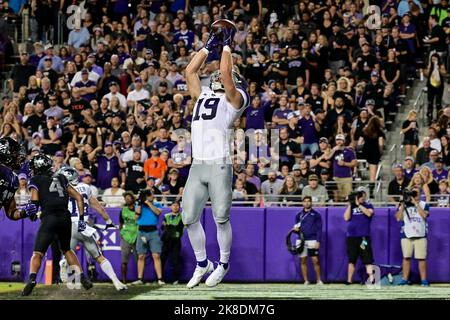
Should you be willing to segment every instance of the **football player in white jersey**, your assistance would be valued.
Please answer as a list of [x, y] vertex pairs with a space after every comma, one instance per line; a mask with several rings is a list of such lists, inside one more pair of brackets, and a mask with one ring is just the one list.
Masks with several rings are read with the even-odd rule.
[[[249, 96], [246, 90], [246, 82], [234, 71], [230, 46], [234, 35], [234, 30], [224, 30], [222, 39], [212, 33], [204, 47], [196, 53], [186, 70], [186, 79], [190, 95], [195, 102], [194, 114], [191, 126], [192, 149], [193, 161], [183, 195], [182, 202], [183, 210], [182, 214], [183, 222], [187, 229], [189, 238], [197, 260], [197, 266], [187, 287], [192, 288], [198, 285], [204, 276], [211, 273], [205, 282], [207, 286], [213, 287], [220, 283], [230, 268], [229, 261], [232, 238], [232, 232], [229, 217], [232, 198], [232, 166], [229, 143], [230, 131], [235, 120], [240, 117], [249, 104]], [[205, 245], [205, 235], [200, 219], [204, 206], [209, 197], [211, 201], [212, 209], [217, 228], [217, 236], [220, 252], [220, 262], [215, 271], [213, 263], [207, 257]], [[202, 87], [198, 73], [211, 50], [215, 50], [219, 44], [223, 45], [220, 64], [220, 69], [212, 73], [209, 87]]]
[[[104, 257], [100, 249], [94, 236], [96, 230], [91, 227], [87, 227], [85, 231], [79, 233], [77, 228], [79, 217], [79, 212], [77, 207], [72, 198], [70, 198], [68, 205], [68, 209], [71, 214], [72, 223], [71, 250], [75, 250], [77, 244], [81, 242], [88, 253], [100, 266], [103, 271], [111, 280], [117, 291], [126, 290], [127, 286], [120, 281], [115, 273], [109, 260]], [[106, 222], [106, 228], [112, 227], [114, 226], [109, 216], [103, 207], [99, 202], [92, 194], [89, 185], [78, 182], [79, 176], [76, 170], [70, 167], [62, 167], [57, 173], [65, 176], [71, 184], [83, 198], [86, 213], [89, 207], [91, 207], [97, 211]], [[60, 270], [60, 277], [63, 282], [67, 281], [67, 263], [65, 259], [60, 261], [61, 272]]]

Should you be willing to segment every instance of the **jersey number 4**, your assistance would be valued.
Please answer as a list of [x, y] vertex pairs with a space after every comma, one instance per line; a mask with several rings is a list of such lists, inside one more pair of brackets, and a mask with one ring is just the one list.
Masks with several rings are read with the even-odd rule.
[[[193, 120], [194, 121], [196, 121], [200, 119], [200, 117], [204, 120], [210, 120], [215, 118], [217, 113], [217, 109], [219, 104], [220, 98], [210, 98], [206, 99], [206, 101], [203, 97], [202, 99], [198, 100], [195, 113]], [[203, 113], [200, 115], [200, 110], [202, 107], [202, 103], [206, 111], [210, 111], [208, 112]]]
[[64, 197], [64, 190], [61, 185], [59, 179], [55, 178], [53, 178], [52, 182], [49, 188], [49, 191], [52, 192], [57, 192], [59, 196], [60, 197]]

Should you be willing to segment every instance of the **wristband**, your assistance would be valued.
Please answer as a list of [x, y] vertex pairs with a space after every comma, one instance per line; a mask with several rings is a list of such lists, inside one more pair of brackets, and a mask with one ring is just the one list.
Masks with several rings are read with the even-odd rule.
[[203, 47], [200, 51], [205, 53], [207, 56], [209, 54], [209, 50], [204, 47], [204, 49]]
[[112, 224], [112, 220], [110, 219], [109, 218], [106, 222], [107, 226], [108, 225]]
[[223, 48], [223, 51], [227, 51], [227, 52], [231, 53], [231, 48], [227, 45], [226, 44]]

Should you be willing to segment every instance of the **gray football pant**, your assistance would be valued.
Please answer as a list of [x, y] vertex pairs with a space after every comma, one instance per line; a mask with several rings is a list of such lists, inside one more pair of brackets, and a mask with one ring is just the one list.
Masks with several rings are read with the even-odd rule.
[[94, 236], [88, 237], [79, 232], [78, 231], [78, 223], [76, 223], [72, 222], [72, 230], [71, 245], [71, 249], [75, 252], [76, 247], [78, 243], [82, 243], [84, 247], [86, 252], [94, 259], [96, 259], [102, 255], [101, 251], [98, 245], [96, 239], [95, 241]]
[[188, 225], [199, 222], [202, 213], [206, 202], [210, 197], [213, 215], [216, 223], [225, 223], [229, 220], [232, 197], [232, 166], [229, 164], [220, 164], [198, 163], [194, 162], [190, 170], [188, 179], [183, 193], [182, 202], [182, 218], [184, 225]]

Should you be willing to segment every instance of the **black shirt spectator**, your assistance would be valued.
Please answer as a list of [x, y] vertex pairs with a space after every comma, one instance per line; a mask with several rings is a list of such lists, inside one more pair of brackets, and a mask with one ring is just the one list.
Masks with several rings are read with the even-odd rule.
[[29, 77], [36, 73], [36, 67], [29, 63], [28, 62], [29, 58], [27, 52], [22, 52], [20, 58], [20, 63], [14, 66], [11, 72], [11, 78], [13, 82], [13, 92], [19, 92], [19, 88], [22, 86], [28, 86]]

